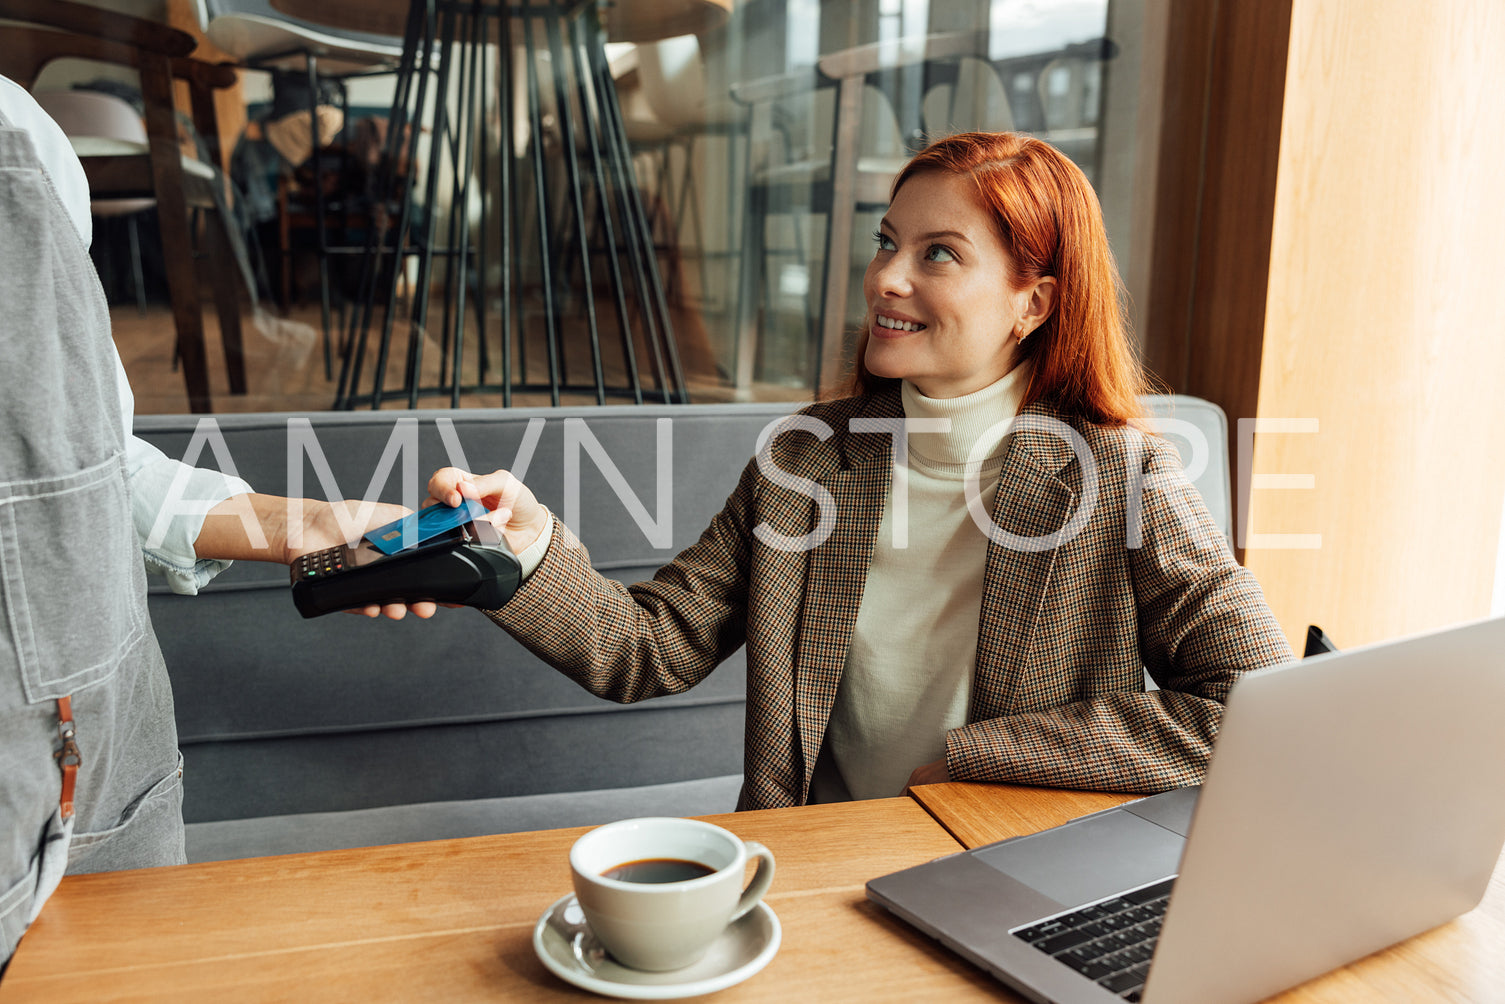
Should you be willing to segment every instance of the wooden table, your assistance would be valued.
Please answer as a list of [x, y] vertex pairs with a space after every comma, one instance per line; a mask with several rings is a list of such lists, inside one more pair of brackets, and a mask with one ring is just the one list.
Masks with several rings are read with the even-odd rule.
[[[533, 954], [530, 935], [538, 915], [571, 886], [566, 855], [580, 828], [68, 877], [26, 935], [0, 988], [0, 1004], [30, 1001], [319, 1000], [600, 1000], [551, 976]], [[914, 789], [913, 800], [903, 798], [705, 817], [774, 849], [779, 869], [767, 901], [783, 923], [782, 948], [764, 971], [716, 996], [718, 1001], [857, 1000], [1018, 1000], [990, 978], [865, 899], [866, 880], [967, 847], [1026, 833], [1128, 800], [1129, 796], [996, 785], [946, 784]], [[1276, 1002], [1505, 1001], [1505, 868], [1500, 868], [1481, 907], [1448, 924], [1278, 996]]]
[[965, 847], [971, 848], [1039, 831], [1141, 797], [1127, 794], [1057, 789], [1001, 784], [953, 783], [914, 787], [909, 793]]
[[[1505, 858], [1503, 854], [1482, 903], [1474, 910], [1453, 921], [1269, 999], [1273, 1002], [1334, 1002], [1411, 1004], [1420, 1001], [1477, 1002], [1495, 1004], [1505, 1000]], [[1130, 800], [1135, 796], [1090, 792], [1060, 791], [1019, 786], [952, 783], [915, 788], [911, 794], [963, 845], [973, 847], [1028, 833]]]
[[[0, 1002], [303, 1000], [338, 1001], [601, 1000], [553, 977], [536, 958], [530, 940], [537, 917], [571, 887], [566, 852], [582, 828], [221, 862], [66, 878], [24, 940], [0, 988]], [[913, 800], [897, 799], [707, 817], [773, 849], [779, 867], [767, 900], [784, 927], [781, 950], [765, 970], [715, 998], [725, 1001], [850, 1000], [854, 994], [891, 999], [998, 1000], [999, 986], [981, 972], [865, 900], [867, 879], [959, 850], [958, 844]]]

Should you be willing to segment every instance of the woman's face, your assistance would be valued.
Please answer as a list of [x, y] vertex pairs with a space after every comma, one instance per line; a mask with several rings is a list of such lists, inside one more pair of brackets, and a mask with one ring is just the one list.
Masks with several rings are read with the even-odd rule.
[[925, 397], [948, 398], [972, 393], [997, 381], [1018, 364], [1017, 334], [1026, 336], [1050, 314], [1056, 281], [1047, 277], [1016, 291], [1013, 264], [967, 177], [928, 170], [911, 178], [898, 191], [876, 236], [877, 249], [864, 277], [869, 335], [864, 362], [874, 376], [908, 379]]

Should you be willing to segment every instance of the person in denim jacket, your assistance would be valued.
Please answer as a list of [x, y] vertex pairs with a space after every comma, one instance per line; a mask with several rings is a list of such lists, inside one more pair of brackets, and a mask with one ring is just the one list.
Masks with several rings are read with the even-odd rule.
[[[63, 874], [184, 862], [181, 768], [168, 676], [146, 612], [146, 573], [159, 574], [176, 592], [194, 594], [234, 558], [288, 562], [297, 554], [343, 542], [357, 503], [304, 501], [300, 548], [290, 548], [287, 499], [257, 494], [241, 479], [183, 465], [130, 434], [134, 401], [111, 336], [105, 297], [87, 255], [91, 229], [87, 180], [66, 136], [21, 87], [0, 76], [0, 357], [6, 360], [7, 385], [0, 395], [0, 965], [7, 959]], [[378, 505], [368, 525], [380, 525], [406, 510]], [[363, 612], [401, 618], [409, 608], [394, 605]], [[412, 612], [429, 617], [433, 604], [414, 604]]]

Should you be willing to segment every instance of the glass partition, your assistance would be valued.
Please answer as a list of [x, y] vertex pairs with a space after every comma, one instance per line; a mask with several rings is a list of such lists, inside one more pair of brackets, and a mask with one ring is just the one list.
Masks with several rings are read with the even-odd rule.
[[[863, 311], [861, 278], [894, 174], [926, 140], [961, 131], [1014, 129], [1037, 135], [1067, 152], [1099, 190], [1122, 261], [1129, 249], [1134, 129], [1107, 129], [1108, 118], [1134, 120], [1138, 106], [1140, 5], [1094, 0], [995, 0], [991, 3], [941, 4], [918, 0], [863, 0], [838, 4], [801, 0], [757, 0], [736, 6], [726, 27], [695, 40], [670, 40], [704, 63], [707, 109], [731, 96], [730, 114], [708, 115], [705, 122], [737, 122], [737, 129], [695, 134], [693, 125], [666, 144], [694, 144], [694, 160], [670, 151], [666, 160], [703, 199], [695, 218], [683, 217], [674, 235], [694, 273], [689, 288], [714, 367], [715, 385], [704, 392], [736, 397], [807, 396], [841, 379]], [[725, 201], [714, 196], [706, 180], [736, 178]], [[677, 178], [671, 169], [655, 177], [660, 195], [671, 193]], [[655, 97], [645, 75], [647, 106]]]
[[[726, 11], [691, 33], [662, 38], [612, 38], [609, 16], [603, 53], [620, 105], [619, 133], [624, 138], [689, 401], [809, 399], [844, 373], [863, 311], [861, 281], [892, 179], [907, 157], [931, 138], [966, 130], [1020, 130], [1054, 143], [1081, 167], [1098, 191], [1121, 268], [1131, 273], [1137, 192], [1153, 189], [1138, 141], [1140, 109], [1161, 96], [1141, 92], [1146, 0], [1000, 0], [957, 4], [915, 0], [744, 0], [730, 4], [705, 1]], [[572, 360], [588, 338], [586, 316], [593, 309], [601, 326], [622, 309], [600, 279], [623, 240], [602, 230], [584, 148], [579, 203], [546, 201], [540, 233], [582, 234], [584, 252], [544, 254], [537, 239], [520, 254], [553, 259], [558, 315], [548, 332], [537, 314], [503, 302], [539, 294], [501, 281], [496, 263], [509, 228], [540, 225], [531, 172], [564, 172], [572, 139], [562, 133], [560, 119], [601, 113], [564, 91], [564, 103], [527, 116], [527, 87], [512, 88], [510, 121], [494, 99], [476, 104], [476, 133], [492, 152], [483, 171], [477, 151], [441, 134], [423, 135], [417, 157], [449, 160], [441, 180], [456, 192], [468, 174], [475, 187], [439, 203], [467, 214], [475, 250], [462, 266], [440, 260], [426, 276], [430, 315], [463, 288], [490, 365], [537, 373], [552, 350]], [[247, 336], [251, 392], [243, 398], [216, 392], [215, 411], [303, 410], [334, 407], [342, 350], [350, 350], [350, 263], [337, 266], [330, 375], [322, 364], [320, 307], [307, 227], [274, 218], [259, 244], [270, 286], [260, 291], [265, 310]], [[181, 382], [168, 365], [172, 322], [155, 307], [143, 319], [125, 299], [114, 308], [118, 338], [143, 411], [172, 411]], [[523, 40], [514, 24], [507, 59], [493, 38], [474, 77], [495, 92], [502, 74], [552, 87], [551, 74], [574, 83], [571, 52], [545, 50], [542, 28]], [[415, 400], [419, 407], [550, 404], [549, 393], [523, 388], [507, 395], [472, 373], [461, 392]], [[387, 120], [392, 77], [359, 81], [336, 143], [347, 151], [363, 118]], [[422, 293], [413, 261], [385, 265], [398, 313]], [[244, 83], [255, 122], [272, 111], [268, 77], [248, 74]], [[608, 378], [648, 359], [641, 342], [636, 354], [610, 348], [598, 356]], [[509, 214], [503, 221], [495, 200], [501, 160], [510, 160]], [[451, 359], [433, 320], [420, 333], [433, 357]], [[497, 318], [509, 310], [515, 334], [504, 343]], [[593, 403], [588, 389], [557, 396], [564, 403]], [[482, 353], [466, 347], [463, 366], [478, 366]], [[298, 182], [298, 165], [276, 165], [276, 169]], [[640, 308], [628, 290], [626, 314]]]

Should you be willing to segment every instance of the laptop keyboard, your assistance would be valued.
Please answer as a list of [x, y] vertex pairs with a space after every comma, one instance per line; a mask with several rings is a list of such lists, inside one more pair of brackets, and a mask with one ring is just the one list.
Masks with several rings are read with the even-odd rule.
[[1174, 881], [1174, 877], [1129, 893], [1115, 896], [1017, 930], [1013, 934], [1126, 1000], [1139, 1002]]

